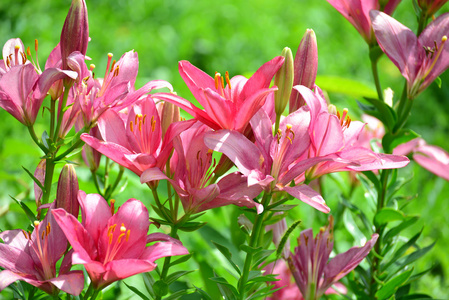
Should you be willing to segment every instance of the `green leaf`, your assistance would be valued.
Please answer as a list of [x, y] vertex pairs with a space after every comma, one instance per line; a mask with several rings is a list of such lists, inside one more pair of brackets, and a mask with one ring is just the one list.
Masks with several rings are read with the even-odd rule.
[[169, 286], [171, 284], [181, 277], [186, 275], [195, 271], [196, 270], [191, 270], [189, 271], [180, 271], [173, 273], [168, 276], [167, 277], [165, 281]]
[[441, 88], [442, 84], [442, 82], [441, 77], [437, 77], [434, 81], [435, 85], [436, 83], [438, 87]]
[[191, 232], [195, 231], [199, 229], [207, 224], [207, 222], [188, 222], [179, 227], [179, 230], [186, 232]]
[[32, 174], [29, 170], [22, 166], [22, 167], [33, 180], [38, 186], [42, 191], [45, 191], [45, 189], [41, 182], [33, 175], [35, 174]]
[[145, 273], [142, 273], [142, 275], [145, 287], [148, 293], [154, 298], [156, 297], [155, 293], [153, 289], [153, 286], [155, 282], [154, 278], [152, 276], [149, 272]]
[[343, 214], [343, 217], [344, 225], [348, 231], [354, 238], [356, 240], [361, 240], [365, 238], [365, 235], [361, 232], [351, 214], [348, 210], [345, 210]]
[[195, 288], [197, 293], [198, 293], [202, 296], [204, 300], [212, 300], [212, 299], [207, 292], [206, 292], [200, 288], [194, 285], [193, 285]]
[[25, 203], [17, 199], [12, 196], [10, 196], [22, 209], [25, 213], [29, 220], [33, 223], [36, 219], [35, 215], [29, 208]]
[[253, 254], [254, 255], [259, 252], [263, 250], [262, 247], [255, 248], [244, 244], [240, 246], [240, 250], [241, 250], [249, 254]]
[[416, 138], [420, 137], [420, 135], [410, 129], [401, 129], [400, 131], [394, 134], [390, 132], [385, 134], [382, 140], [382, 144], [385, 151], [387, 152], [395, 148], [399, 145], [410, 141]]
[[137, 295], [142, 299], [146, 300], [150, 300], [151, 299], [147, 297], [141, 292], [136, 288], [127, 284], [127, 283], [123, 281], [123, 282], [125, 285], [127, 287], [133, 292]]
[[180, 290], [176, 292], [167, 297], [166, 297], [162, 300], [174, 300], [178, 299], [184, 295], [190, 293], [192, 293], [187, 290]]
[[237, 290], [232, 284], [228, 283], [226, 279], [222, 277], [213, 277], [209, 279], [217, 283], [221, 293], [224, 297], [225, 299], [230, 300], [237, 300], [237, 298], [239, 294]]
[[252, 269], [255, 269], [259, 267], [271, 254], [275, 252], [274, 250], [263, 250], [261, 251], [256, 253], [253, 258], [253, 262]]
[[194, 254], [190, 253], [192, 254], [185, 255], [178, 259], [172, 262], [171, 262], [169, 266], [171, 267], [178, 264], [188, 261], [192, 256]]
[[232, 255], [228, 248], [213, 241], [212, 242], [215, 246], [223, 255], [237, 272], [240, 276], [241, 274], [241, 272], [239, 268], [232, 260]]
[[292, 224], [284, 234], [279, 244], [276, 252], [276, 256], [279, 257], [280, 257], [284, 247], [285, 247], [286, 242], [287, 242], [290, 235], [293, 231], [301, 222], [301, 220], [298, 220]]
[[[390, 131], [393, 129], [396, 124], [397, 120], [397, 115], [395, 111], [389, 105], [382, 101], [376, 98], [377, 99], [374, 98], [364, 97], [364, 99], [376, 108], [379, 113], [379, 119], [389, 130]], [[377, 98], [377, 94], [376, 92], [376, 96]]]
[[378, 212], [377, 213], [374, 218], [374, 223], [376, 227], [380, 227], [380, 226], [388, 223], [394, 221], [402, 221], [406, 218], [403, 212], [399, 211], [389, 207], [385, 207]]
[[275, 207], [274, 207], [270, 210], [273, 211], [277, 212], [280, 211], [289, 211], [299, 205], [280, 205]]
[[377, 97], [377, 92], [370, 87], [358, 81], [350, 79], [337, 76], [316, 76], [316, 83], [320, 88], [329, 92], [341, 93], [357, 98], [364, 97], [368, 97], [373, 98]]
[[376, 296], [378, 300], [382, 300], [390, 298], [396, 291], [396, 290], [408, 280], [411, 275], [412, 271], [413, 272], [413, 269], [408, 270], [394, 277], [386, 283], [376, 292], [375, 296]]
[[385, 264], [386, 265], [382, 267], [382, 270], [385, 270], [391, 265], [399, 260], [402, 256], [410, 247], [414, 245], [420, 236], [422, 232], [422, 230], [414, 236], [406, 243], [399, 248], [395, 253], [391, 260]]
[[403, 222], [389, 230], [384, 236], [382, 240], [387, 241], [393, 238], [397, 235], [403, 230], [412, 225], [419, 219], [419, 216], [407, 216]]
[[371, 171], [362, 171], [364, 172], [360, 172], [364, 175], [372, 182], [377, 190], [379, 190], [381, 185], [379, 180], [377, 176]]
[[428, 246], [418, 250], [406, 256], [404, 261], [398, 264], [397, 269], [399, 270], [412, 263], [420, 258], [432, 249], [436, 243], [436, 241]]

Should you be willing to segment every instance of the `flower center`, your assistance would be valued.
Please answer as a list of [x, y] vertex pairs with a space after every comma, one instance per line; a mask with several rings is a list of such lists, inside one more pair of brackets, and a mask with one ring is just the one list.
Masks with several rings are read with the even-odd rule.
[[[143, 114], [136, 114], [134, 121], [130, 121], [129, 126], [129, 130], [133, 133], [137, 140], [140, 148], [141, 153], [153, 153], [151, 145], [152, 135], [155, 131], [156, 127], [156, 121], [154, 116], [151, 117], [150, 124], [146, 123], [147, 116], [146, 114], [142, 115]], [[149, 128], [146, 127], [149, 126]]]
[[447, 41], [447, 37], [448, 36], [444, 35], [441, 40], [440, 44], [438, 46], [436, 41], [434, 41], [434, 47], [432, 48], [428, 46], [423, 46], [424, 49], [426, 53], [426, 57], [424, 65], [425, 69], [425, 72], [422, 78], [423, 81], [428, 75], [431, 71], [435, 65], [443, 50], [445, 42]]
[[[115, 60], [112, 61], [112, 59], [113, 55], [112, 53], [108, 53], [108, 60], [106, 69], [105, 74], [101, 88], [98, 94], [98, 97], [100, 97], [104, 94], [106, 90], [110, 85], [113, 79], [118, 76], [119, 72], [119, 66], [117, 65]], [[112, 63], [112, 65], [111, 66], [111, 61]]]
[[31, 233], [27, 232], [23, 230], [22, 231], [26, 239], [29, 240], [29, 244], [33, 250], [36, 254], [42, 266], [43, 278], [46, 280], [56, 277], [50, 265], [48, 238], [51, 231], [51, 226], [48, 221], [47, 225], [39, 236], [39, 229], [40, 225], [39, 221], [35, 221], [34, 223], [36, 236], [35, 243], [31, 243]]
[[[225, 72], [225, 77], [223, 78], [220, 73], [216, 72], [214, 77], [215, 83], [215, 87], [218, 93], [227, 99], [231, 99], [230, 94], [231, 89], [231, 85], [228, 71]], [[224, 85], [225, 81], [226, 81], [227, 86]]]
[[[119, 232], [115, 232], [116, 230], [117, 224], [112, 224], [114, 225], [109, 226], [107, 235], [108, 237], [108, 245], [105, 257], [103, 264], [105, 264], [110, 261], [114, 260], [115, 257], [120, 250], [126, 242], [128, 242], [130, 234], [130, 229], [127, 229], [123, 222], [119, 228]], [[111, 210], [113, 209], [113, 205], [111, 205]]]

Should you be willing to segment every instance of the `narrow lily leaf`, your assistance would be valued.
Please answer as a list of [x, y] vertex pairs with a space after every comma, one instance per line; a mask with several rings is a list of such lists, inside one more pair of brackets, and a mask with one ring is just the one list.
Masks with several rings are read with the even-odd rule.
[[200, 288], [195, 286], [196, 285], [192, 285], [195, 287], [197, 293], [198, 293], [202, 296], [204, 300], [212, 300], [212, 299], [207, 292], [206, 292]]
[[380, 114], [381, 118], [380, 119], [384, 124], [390, 131], [393, 129], [396, 124], [397, 120], [397, 115], [395, 111], [388, 105], [384, 102], [377, 99], [364, 97], [364, 99], [371, 104], [377, 109]]
[[270, 211], [276, 212], [289, 211], [299, 205], [279, 205], [275, 207], [269, 210], [272, 210]]
[[25, 213], [30, 221], [33, 223], [36, 219], [35, 215], [34, 214], [25, 203], [20, 200], [17, 199], [12, 196], [10, 196], [22, 209]]
[[212, 241], [212, 242], [215, 246], [223, 255], [237, 272], [240, 276], [241, 274], [241, 272], [239, 268], [232, 260], [232, 255], [228, 248], [227, 248], [224, 246]]
[[147, 297], [141, 292], [136, 288], [127, 284], [125, 283], [127, 282], [123, 282], [125, 285], [127, 287], [133, 292], [137, 295], [142, 299], [146, 300], [150, 300], [151, 299]]
[[350, 79], [336, 76], [317, 76], [315, 83], [325, 91], [345, 94], [356, 98], [363, 97], [367, 97], [374, 98], [378, 96], [375, 90], [364, 84], [355, 80]]
[[39, 187], [43, 192], [45, 189], [42, 184], [29, 170], [22, 166], [22, 167], [33, 180]]
[[240, 246], [240, 250], [241, 250], [249, 254], [253, 254], [254, 255], [263, 250], [262, 247], [254, 248], [247, 245], [242, 245]]
[[407, 216], [404, 221], [397, 226], [396, 226], [391, 229], [384, 235], [383, 240], [386, 241], [387, 241], [398, 235], [401, 231], [414, 224], [419, 218], [419, 216]]
[[281, 254], [288, 239], [290, 235], [293, 231], [301, 222], [301, 220], [297, 220], [299, 221], [294, 222], [287, 230], [282, 237], [282, 238], [280, 242], [276, 251], [276, 256], [279, 257], [280, 257]]
[[263, 250], [254, 255], [253, 260], [254, 258], [252, 268], [254, 269], [258, 268], [261, 264], [265, 262], [269, 256], [275, 252], [274, 250]]
[[188, 222], [178, 229], [187, 232], [191, 232], [195, 231], [199, 229], [207, 224], [207, 222]]
[[405, 271], [406, 272], [400, 274], [393, 278], [385, 284], [382, 288], [377, 291], [375, 295], [377, 298], [379, 300], [389, 299], [396, 291], [399, 287], [407, 281], [413, 271], [413, 269], [409, 269], [411, 270]]
[[377, 190], [379, 190], [381, 185], [380, 186], [380, 182], [376, 175], [375, 175], [373, 171], [363, 171], [362, 173], [373, 183]]
[[209, 279], [215, 282], [216, 282], [223, 297], [227, 300], [237, 300], [237, 297], [239, 294], [237, 290], [232, 284], [228, 283], [226, 279], [222, 277], [213, 277]]
[[391, 260], [383, 267], [382, 266], [382, 270], [385, 270], [399, 259], [400, 259], [405, 252], [412, 246], [414, 245], [420, 236], [422, 232], [422, 230], [414, 236], [406, 243], [399, 248], [395, 253]]
[[424, 255], [432, 249], [436, 243], [436, 241], [428, 246], [418, 250], [408, 255], [403, 262], [398, 265], [397, 270], [403, 269], [406, 266], [410, 264], [418, 259]]
[[378, 227], [387, 223], [394, 221], [402, 221], [405, 219], [405, 215], [402, 212], [389, 207], [385, 207], [376, 214], [374, 218], [374, 224]]
[[186, 275], [195, 271], [196, 270], [191, 270], [189, 271], [179, 271], [171, 274], [166, 278], [166, 282], [169, 286], [171, 284], [181, 277]]
[[180, 290], [176, 292], [167, 297], [164, 298], [164, 300], [174, 300], [178, 299], [184, 295], [185, 295], [190, 293], [192, 293], [187, 290]]
[[170, 267], [174, 266], [175, 265], [188, 261], [193, 255], [194, 254], [187, 254], [189, 255], [185, 255], [178, 259], [170, 263]]
[[153, 289], [153, 284], [154, 286], [155, 281], [151, 274], [148, 272], [146, 273], [142, 273], [143, 279], [145, 286], [145, 287], [147, 291], [150, 295], [153, 298], [157, 297], [156, 296]]
[[392, 133], [388, 133], [383, 137], [382, 142], [383, 148], [387, 151], [393, 149], [399, 145], [410, 141], [418, 137], [420, 137], [421, 136], [412, 130], [408, 129], [404, 129], [397, 132], [394, 136]]
[[359, 241], [363, 240], [367, 240], [365, 236], [360, 230], [357, 226], [356, 223], [351, 214], [348, 210], [345, 210], [343, 216], [344, 224], [349, 233], [353, 236], [355, 240]]

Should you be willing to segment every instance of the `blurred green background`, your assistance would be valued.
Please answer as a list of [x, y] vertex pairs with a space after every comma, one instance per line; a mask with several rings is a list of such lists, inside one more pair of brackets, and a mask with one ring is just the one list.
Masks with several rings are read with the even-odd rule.
[[[177, 61], [188, 60], [208, 74], [229, 72], [231, 76], [242, 74], [249, 75], [265, 62], [280, 54], [284, 47], [290, 47], [295, 52], [306, 29], [311, 27], [317, 35], [319, 58], [318, 76], [336, 76], [355, 80], [373, 89], [367, 45], [352, 26], [324, 0], [245, 0], [200, 1], [184, 0], [125, 0], [119, 1], [87, 0], [91, 39], [87, 54], [95, 65], [97, 77], [102, 77], [106, 66], [108, 52], [112, 52], [116, 60], [125, 52], [133, 49], [139, 53], [139, 72], [136, 88], [153, 79], [163, 79], [171, 82], [178, 94], [188, 99], [193, 99], [178, 73]], [[436, 240], [438, 244], [416, 265], [417, 273], [433, 267], [427, 275], [413, 286], [417, 291], [429, 293], [436, 298], [446, 299], [449, 294], [449, 226], [447, 222], [449, 183], [413, 164], [399, 173], [412, 179], [407, 186], [406, 195], [419, 195], [405, 209], [406, 213], [422, 215], [421, 221], [413, 230], [425, 228], [420, 243], [424, 247]], [[24, 228], [27, 220], [8, 195], [33, 203], [32, 185], [22, 166], [33, 172], [41, 155], [20, 123], [4, 111], [0, 109], [0, 229]], [[70, 4], [69, 0], [60, 1], [32, 0], [0, 1], [0, 45], [11, 38], [20, 37], [26, 46], [33, 48], [35, 38], [39, 39], [39, 60], [42, 67], [49, 53], [58, 42], [63, 23]], [[449, 150], [449, 72], [441, 75], [442, 89], [434, 84], [416, 99], [408, 126], [423, 136], [428, 142]], [[201, 247], [206, 253], [195, 253], [202, 274], [196, 276], [206, 278], [214, 259], [219, 259], [208, 238], [222, 233], [224, 241], [231, 239], [226, 231], [212, 225], [187, 242], [196, 248]], [[379, 64], [382, 88], [391, 87], [398, 92], [402, 90], [403, 78], [387, 57], [383, 56]], [[119, 202], [134, 197], [143, 200], [150, 199], [149, 193], [132, 173], [126, 173], [129, 185], [124, 192], [116, 196]], [[341, 109], [349, 106], [352, 119], [357, 119], [360, 114], [353, 93], [347, 88], [345, 94], [328, 91], [331, 102]], [[302, 228], [324, 226], [326, 217], [301, 204], [293, 218], [303, 218]], [[394, 16], [415, 31], [417, 24], [411, 0], [403, 0]], [[326, 188], [323, 195], [333, 211], [338, 211], [341, 192], [335, 184], [335, 177], [326, 178]], [[205, 215], [205, 221], [219, 217], [234, 230], [239, 230], [233, 223], [239, 211], [233, 208], [224, 208]], [[88, 170], [80, 167], [78, 173], [83, 188], [88, 192], [95, 192]], [[336, 236], [346, 240], [349, 248], [353, 242], [341, 225], [341, 234]], [[356, 194], [363, 204], [364, 193], [360, 188]], [[129, 292], [126, 288], [121, 290], [124, 298], [129, 297]], [[41, 133], [46, 127], [38, 125], [36, 131]], [[447, 4], [441, 11], [449, 11]], [[344, 241], [340, 250], [346, 250]], [[214, 255], [207, 259], [210, 250]]]

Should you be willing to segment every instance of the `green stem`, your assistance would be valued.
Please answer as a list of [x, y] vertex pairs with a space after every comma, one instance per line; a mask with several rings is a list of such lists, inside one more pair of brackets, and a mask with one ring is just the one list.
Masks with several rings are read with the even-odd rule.
[[64, 110], [66, 106], [67, 101], [70, 88], [70, 86], [68, 86], [64, 85], [64, 92], [63, 96], [60, 110], [58, 112], [57, 119], [57, 123], [55, 131], [54, 135], [55, 133], [56, 137], [59, 133], [59, 132], [62, 122], [64, 114]]
[[37, 145], [38, 145], [41, 150], [46, 154], [48, 153], [49, 149], [46, 148], [39, 140], [35, 132], [34, 127], [33, 125], [31, 125], [27, 126], [27, 127], [31, 137], [35, 143]]
[[44, 185], [44, 189], [42, 197], [42, 204], [47, 204], [49, 200], [49, 197], [51, 192], [52, 182], [54, 171], [55, 166], [54, 161], [54, 159], [50, 158], [46, 159], [46, 167]]
[[56, 161], [58, 161], [62, 159], [72, 152], [73, 151], [81, 146], [81, 145], [85, 142], [80, 139], [78, 141], [65, 151], [61, 154], [56, 157], [55, 160]]
[[54, 136], [55, 122], [55, 118], [56, 104], [56, 100], [51, 99], [51, 107], [50, 116], [51, 114], [50, 123], [50, 139], [53, 140]]
[[[169, 267], [170, 269], [171, 256], [167, 256], [166, 258], [165, 256], [163, 268], [160, 277], [159, 281], [165, 282], [166, 276], [168, 275]], [[170, 236], [176, 239], [178, 227], [177, 229], [177, 224], [173, 224], [171, 228]], [[162, 296], [157, 296], [155, 300], [161, 300]]]
[[419, 36], [424, 29], [426, 25], [427, 21], [427, 13], [423, 11], [421, 11], [420, 18], [419, 17], [418, 25], [417, 36]]
[[93, 289], [93, 285], [92, 282], [91, 282], [87, 289], [85, 294], [84, 295], [83, 299], [86, 300], [87, 300], [92, 293], [94, 288]]
[[[268, 205], [271, 198], [271, 193], [265, 192], [261, 203], [264, 207], [264, 211], [260, 214], [256, 214], [254, 223], [253, 228], [250, 239], [249, 246], [253, 248], [258, 248], [261, 234], [264, 228], [263, 224], [264, 218], [266, 211], [265, 207]], [[251, 271], [251, 267], [253, 258], [253, 253], [247, 253], [241, 277], [238, 283], [238, 288], [241, 300], [245, 299], [245, 286], [248, 279], [249, 273]]]
[[124, 171], [124, 167], [120, 166], [119, 169], [119, 173], [116, 178], [113, 184], [110, 189], [108, 189], [104, 197], [106, 201], [107, 200], [108, 201], [110, 197], [111, 197], [113, 192], [117, 187], [123, 175]]
[[[376, 214], [385, 207], [386, 194], [387, 190], [389, 177], [391, 170], [386, 169], [381, 171], [381, 183], [380, 190], [378, 190], [377, 209]], [[372, 299], [374, 299], [378, 284], [375, 279], [374, 276], [378, 277], [380, 270], [380, 266], [381, 260], [378, 255], [374, 255], [374, 256], [371, 262], [371, 272], [372, 276], [371, 283], [370, 295]], [[375, 228], [375, 232], [379, 235], [377, 242], [374, 247], [375, 252], [380, 255], [382, 247], [382, 236], [384, 231], [385, 225], [380, 226]]]
[[373, 76], [374, 81], [379, 100], [384, 101], [383, 93], [380, 82], [379, 78], [378, 69], [377, 65], [378, 59], [371, 59], [371, 65]]
[[392, 133], [394, 134], [398, 132], [405, 124], [410, 114], [411, 109], [413, 104], [413, 99], [409, 99], [407, 96], [407, 83], [405, 83], [403, 91], [399, 102], [397, 111], [398, 119], [398, 120], [394, 128]]

